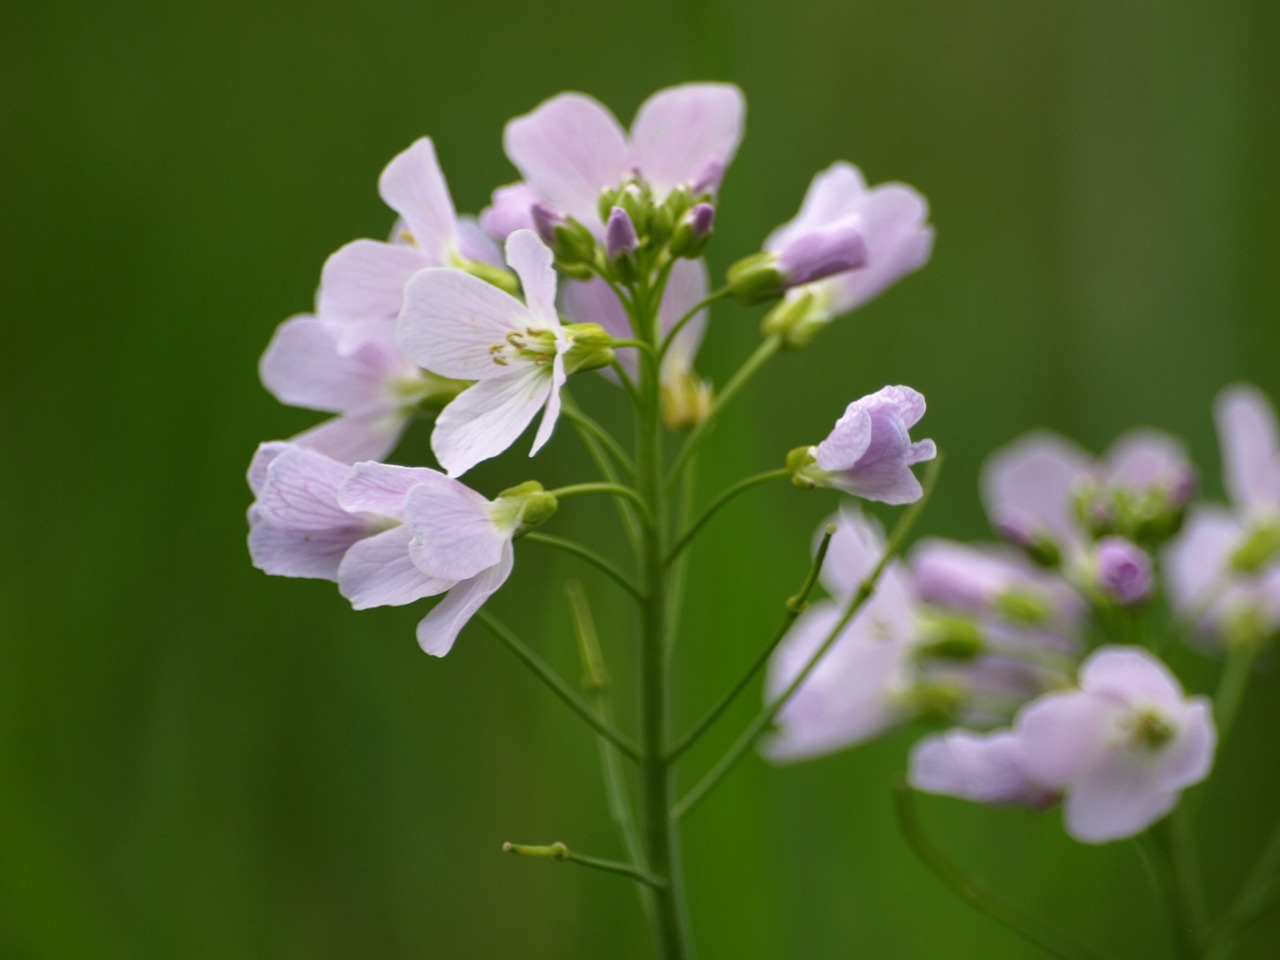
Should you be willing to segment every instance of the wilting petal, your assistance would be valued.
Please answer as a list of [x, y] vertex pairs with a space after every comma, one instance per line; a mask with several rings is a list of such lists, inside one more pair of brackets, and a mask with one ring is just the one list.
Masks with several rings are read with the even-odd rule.
[[431, 470], [429, 475], [411, 489], [405, 503], [406, 524], [414, 532], [410, 552], [415, 564], [428, 576], [456, 581], [469, 579], [499, 561], [503, 548], [511, 540], [511, 530], [500, 530], [492, 515], [492, 504], [486, 498], [462, 484]]
[[427, 259], [429, 266], [447, 266], [457, 252], [457, 217], [443, 174], [439, 166], [432, 141], [424, 136], [388, 163], [379, 180], [379, 190], [384, 201], [404, 219], [413, 243]]
[[524, 369], [503, 377], [482, 381], [465, 390], [444, 409], [437, 420], [431, 441], [433, 452], [452, 478], [460, 476], [477, 463], [502, 453], [517, 439], [554, 391], [553, 369], [528, 363]]
[[357, 542], [346, 552], [338, 568], [337, 580], [341, 594], [358, 610], [382, 606], [399, 606], [441, 593], [453, 586], [453, 581], [433, 579], [424, 574], [412, 561], [409, 554], [409, 542], [413, 534], [405, 525], [398, 526]]
[[508, 157], [529, 184], [554, 206], [585, 224], [598, 223], [597, 199], [601, 190], [618, 184], [628, 171], [628, 148], [624, 132], [608, 109], [594, 99], [579, 93], [565, 93], [549, 99], [530, 113], [509, 121], [504, 132], [504, 148]]
[[452, 647], [460, 630], [509, 576], [513, 565], [513, 548], [508, 541], [498, 563], [469, 580], [457, 584], [448, 594], [420, 623], [417, 629], [418, 642], [425, 652], [434, 656], [445, 656]]
[[406, 284], [416, 271], [432, 265], [423, 253], [415, 247], [366, 239], [362, 239], [346, 244], [327, 259], [323, 268], [320, 290], [317, 299], [317, 313], [327, 319], [367, 320], [372, 319], [394, 319], [402, 306]]
[[404, 354], [424, 368], [442, 376], [468, 380], [479, 380], [509, 375], [509, 369], [495, 362], [490, 347], [505, 345], [508, 334], [521, 332], [528, 326], [529, 312], [517, 299], [476, 277], [455, 270], [429, 269], [416, 274], [407, 287], [405, 304], [397, 328], [398, 343]]
[[743, 133], [745, 102], [740, 90], [735, 85], [704, 83], [679, 85], [659, 91], [641, 105], [631, 129], [631, 159], [660, 198], [679, 184], [692, 184], [713, 162], [725, 167], [732, 161]]

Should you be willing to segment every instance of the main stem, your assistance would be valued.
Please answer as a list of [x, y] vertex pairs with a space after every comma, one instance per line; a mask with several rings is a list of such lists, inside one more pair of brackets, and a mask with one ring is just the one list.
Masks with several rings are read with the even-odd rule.
[[[670, 813], [674, 801], [673, 768], [666, 755], [670, 723], [670, 695], [666, 559], [667, 543], [667, 514], [664, 503], [659, 367], [651, 355], [642, 355], [641, 410], [637, 420], [637, 488], [650, 513], [641, 538], [641, 563], [644, 578], [640, 654], [640, 765], [645, 857], [647, 872], [662, 883], [654, 888], [651, 918], [656, 954], [661, 960], [687, 960], [691, 957], [678, 846], [677, 826]], [[657, 344], [656, 302], [651, 307], [642, 296], [636, 307], [645, 338]]]

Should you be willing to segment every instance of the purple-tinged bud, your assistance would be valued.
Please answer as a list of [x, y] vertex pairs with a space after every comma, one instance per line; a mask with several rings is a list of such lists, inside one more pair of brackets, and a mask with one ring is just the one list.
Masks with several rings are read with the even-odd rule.
[[702, 202], [696, 204], [683, 214], [673, 233], [670, 245], [670, 251], [673, 256], [693, 259], [701, 255], [713, 233], [716, 210], [711, 203]]
[[1152, 566], [1149, 556], [1130, 541], [1120, 537], [1106, 537], [1098, 541], [1095, 550], [1096, 582], [1099, 589], [1110, 598], [1125, 606], [1137, 604], [1148, 598], [1152, 588]]
[[726, 171], [726, 164], [721, 160], [713, 158], [705, 163], [689, 185], [691, 193], [696, 197], [709, 194], [713, 195], [718, 191]]
[[607, 255], [612, 261], [639, 248], [639, 242], [634, 222], [626, 210], [618, 206], [613, 206], [610, 212], [605, 230], [605, 245]]
[[808, 283], [863, 266], [868, 262], [868, 250], [864, 236], [856, 221], [847, 220], [823, 229], [804, 234], [782, 248], [777, 255], [777, 266], [783, 275], [788, 287]]
[[692, 232], [695, 239], [702, 239], [709, 236], [713, 230], [716, 211], [713, 205], [704, 201], [695, 205], [689, 213], [689, 221]]
[[556, 229], [565, 223], [565, 218], [547, 204], [541, 201], [537, 201], [532, 206], [530, 211], [535, 229], [541, 239], [549, 246], [554, 246], [556, 239]]

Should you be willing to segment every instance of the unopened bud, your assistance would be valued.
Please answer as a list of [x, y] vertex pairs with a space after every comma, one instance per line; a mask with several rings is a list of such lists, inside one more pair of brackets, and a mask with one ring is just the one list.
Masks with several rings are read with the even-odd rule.
[[664, 423], [671, 431], [695, 426], [703, 420], [710, 408], [713, 396], [712, 385], [689, 371], [681, 371], [677, 374], [664, 378], [661, 389], [661, 410]]
[[790, 295], [766, 314], [762, 322], [762, 333], [768, 336], [781, 336], [784, 346], [794, 349], [806, 346], [830, 320], [830, 315], [822, 305], [822, 299], [816, 291], [808, 290]]
[[1149, 598], [1153, 586], [1152, 567], [1149, 556], [1130, 541], [1119, 537], [1105, 537], [1097, 543], [1094, 558], [1096, 569], [1096, 586], [1107, 596], [1119, 604], [1127, 606], [1137, 604]]
[[605, 244], [606, 254], [610, 260], [615, 260], [634, 251], [640, 246], [635, 226], [628, 212], [623, 207], [615, 206], [611, 209], [605, 228]]
[[557, 498], [543, 488], [542, 484], [536, 481], [526, 481], [499, 494], [494, 503], [495, 511], [499, 512], [501, 521], [514, 525], [517, 536], [547, 521], [556, 511], [558, 507]]
[[673, 256], [693, 259], [701, 255], [708, 243], [713, 232], [716, 209], [708, 202], [699, 202], [683, 213], [673, 232], [670, 245], [670, 251]]
[[613, 337], [603, 326], [595, 323], [565, 324], [564, 331], [570, 342], [570, 346], [564, 358], [566, 373], [570, 374], [607, 366], [614, 361], [615, 355], [612, 347]]
[[917, 657], [962, 661], [974, 659], [985, 650], [985, 644], [977, 625], [965, 618], [950, 616], [932, 616], [922, 626], [920, 640], [915, 649]]
[[811, 475], [812, 471], [818, 469], [816, 465], [816, 446], [810, 445], [795, 448], [788, 452], [785, 461], [785, 468], [791, 472], [793, 485], [803, 489], [813, 489], [819, 486], [817, 480]]
[[786, 287], [786, 278], [779, 268], [776, 255], [765, 250], [742, 259], [730, 267], [727, 273], [728, 286], [735, 298], [745, 305], [760, 303], [780, 296]]

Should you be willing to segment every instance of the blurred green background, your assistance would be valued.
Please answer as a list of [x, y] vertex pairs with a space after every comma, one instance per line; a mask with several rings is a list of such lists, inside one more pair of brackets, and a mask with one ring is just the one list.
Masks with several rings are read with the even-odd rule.
[[[655, 88], [699, 77], [737, 81], [749, 97], [747, 137], [724, 188], [711, 265], [719, 272], [794, 211], [813, 172], [842, 157], [860, 164], [870, 180], [905, 179], [929, 196], [939, 239], [932, 265], [764, 372], [721, 426], [701, 477], [703, 496], [823, 435], [848, 400], [888, 383], [911, 383], [930, 398], [925, 427], [949, 455], [924, 531], [985, 537], [975, 482], [984, 455], [1029, 428], [1047, 424], [1098, 450], [1128, 425], [1155, 424], [1187, 437], [1213, 494], [1221, 491], [1208, 403], [1223, 383], [1246, 377], [1279, 398], [1280, 8], [1273, 0], [948, 0], [442, 5], [397, 0], [7, 3], [0, 13], [0, 302], [3, 306], [0, 528], [7, 544], [0, 595], [0, 956], [18, 958], [647, 958], [648, 934], [627, 881], [564, 866], [503, 858], [500, 842], [557, 840], [615, 857], [590, 735], [479, 627], [444, 661], [426, 658], [412, 639], [420, 608], [352, 612], [329, 583], [268, 578], [251, 567], [244, 545], [245, 467], [257, 441], [292, 435], [317, 417], [278, 406], [256, 381], [256, 361], [278, 321], [309, 308], [323, 258], [349, 238], [384, 235], [391, 217], [375, 195], [380, 168], [418, 135], [433, 135], [459, 208], [474, 211], [515, 175], [499, 149], [503, 122], [566, 87], [593, 92], [625, 118]], [[780, 770], [751, 757], [687, 823], [687, 865], [697, 940], [704, 958], [1019, 958], [1038, 954], [961, 906], [909, 854], [894, 828], [888, 790], [911, 738], [900, 734], [856, 751]], [[940, 799], [921, 803], [929, 828], [998, 890], [1126, 959], [1163, 956], [1160, 916], [1129, 843], [1087, 849], [1064, 838], [1058, 816], [996, 811]], [[680, 663], [680, 716], [695, 718], [753, 655], [803, 571], [811, 532], [834, 501], [781, 486], [757, 491], [718, 518], [697, 557]], [[1201, 810], [1202, 849], [1211, 900], [1223, 905], [1280, 806], [1280, 684], [1273, 669], [1259, 676]], [[611, 589], [566, 559], [530, 545], [494, 608], [572, 680], [578, 674], [560, 582], [572, 574], [588, 581], [617, 676], [631, 661], [630, 613]], [[535, 475], [551, 485], [586, 477], [580, 445], [566, 429], [534, 464], [515, 454], [471, 475], [486, 492]], [[756, 340], [756, 317], [717, 312], [700, 366], [721, 382]], [[573, 500], [552, 532], [616, 540], [609, 505]], [[756, 706], [751, 696], [685, 763], [688, 786]], [[1274, 957], [1280, 925], [1258, 925], [1240, 956]], [[577, 391], [583, 404], [612, 419], [613, 388], [593, 381]], [[1212, 663], [1186, 655], [1193, 686], [1212, 683]], [[398, 459], [422, 460], [428, 433], [411, 433]]]

